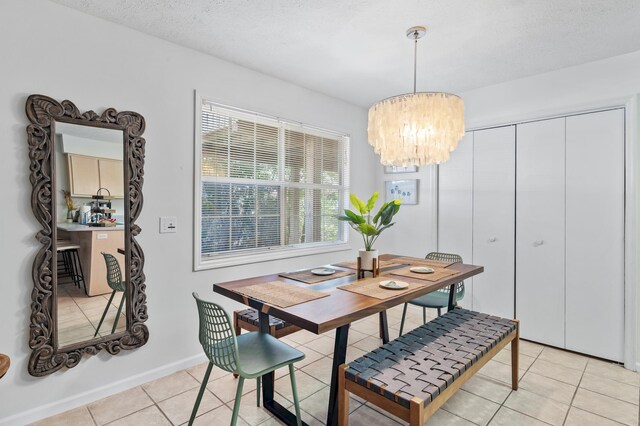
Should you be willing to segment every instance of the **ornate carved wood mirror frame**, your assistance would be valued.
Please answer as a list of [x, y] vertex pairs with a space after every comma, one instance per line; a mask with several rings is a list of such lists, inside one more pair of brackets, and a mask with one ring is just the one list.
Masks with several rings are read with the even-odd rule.
[[[118, 112], [110, 107], [100, 115], [92, 111], [81, 113], [73, 103], [67, 100], [60, 102], [44, 95], [30, 95], [26, 103], [26, 113], [30, 121], [27, 130], [32, 190], [31, 204], [35, 217], [43, 227], [35, 237], [42, 245], [35, 258], [32, 271], [34, 286], [31, 296], [30, 347], [32, 351], [28, 366], [29, 373], [34, 376], [44, 376], [65, 367], [71, 368], [78, 364], [84, 354], [93, 355], [104, 349], [111, 354], [117, 354], [122, 350], [134, 349], [145, 344], [149, 336], [145, 322], [147, 318], [145, 287], [145, 277], [143, 272], [144, 254], [135, 239], [141, 230], [135, 223], [140, 213], [143, 202], [142, 190], [144, 171], [145, 140], [142, 136], [145, 129], [145, 120], [140, 114], [129, 111]], [[56, 122], [123, 131], [124, 153], [123, 169], [124, 173], [125, 269], [127, 275], [126, 300], [126, 330], [59, 348], [57, 342], [57, 255], [54, 244], [57, 237], [54, 134]]]

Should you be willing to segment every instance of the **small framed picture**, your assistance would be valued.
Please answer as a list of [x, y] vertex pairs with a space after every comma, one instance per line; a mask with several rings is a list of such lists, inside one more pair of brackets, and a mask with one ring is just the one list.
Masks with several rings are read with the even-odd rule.
[[410, 180], [405, 180], [385, 181], [385, 186], [386, 202], [398, 198], [402, 199], [402, 204], [413, 205], [418, 204], [418, 180], [414, 179]]
[[417, 166], [405, 166], [407, 167], [399, 166], [385, 166], [384, 169], [384, 173], [386, 174], [401, 173], [411, 173], [419, 171]]

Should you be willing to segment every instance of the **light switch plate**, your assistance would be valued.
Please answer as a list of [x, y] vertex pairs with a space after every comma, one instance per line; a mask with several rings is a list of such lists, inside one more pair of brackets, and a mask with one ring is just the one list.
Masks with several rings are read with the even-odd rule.
[[177, 218], [175, 217], [160, 217], [160, 233], [176, 233], [177, 231]]

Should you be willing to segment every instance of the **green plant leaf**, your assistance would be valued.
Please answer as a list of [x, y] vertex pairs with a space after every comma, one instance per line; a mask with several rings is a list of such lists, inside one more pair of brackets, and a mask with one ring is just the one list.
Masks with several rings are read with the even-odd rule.
[[360, 223], [359, 226], [360, 232], [364, 235], [371, 236], [376, 235], [377, 231], [376, 227], [370, 224], [366, 223]]
[[361, 216], [348, 209], [345, 209], [345, 214], [348, 218], [348, 220], [356, 224], [364, 223], [365, 221], [364, 217]]
[[389, 203], [381, 213], [381, 224], [384, 225], [388, 225], [391, 221], [395, 213], [395, 209], [396, 205], [393, 203]]
[[367, 202], [366, 207], [368, 212], [372, 211], [378, 199], [379, 195], [378, 191], [374, 192]]
[[338, 220], [343, 221], [351, 221], [351, 219], [347, 216], [342, 216], [338, 215], [337, 218]]
[[351, 202], [358, 211], [363, 215], [367, 213], [366, 206], [355, 194], [350, 194], [350, 200]]
[[393, 222], [389, 224], [380, 228], [379, 230], [378, 228], [377, 235], [378, 235], [384, 230], [391, 227], [396, 223], [394, 222]]
[[374, 217], [373, 220], [374, 223], [377, 223], [382, 213], [389, 203], [387, 202], [385, 202], [381, 207], [380, 209]]

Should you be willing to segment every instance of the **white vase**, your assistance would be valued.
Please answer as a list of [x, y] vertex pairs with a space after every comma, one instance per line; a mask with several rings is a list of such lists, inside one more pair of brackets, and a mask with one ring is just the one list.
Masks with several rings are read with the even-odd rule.
[[378, 250], [372, 250], [368, 251], [365, 249], [359, 249], [359, 256], [361, 260], [361, 270], [373, 271], [373, 259], [376, 259], [376, 263], [378, 260]]

